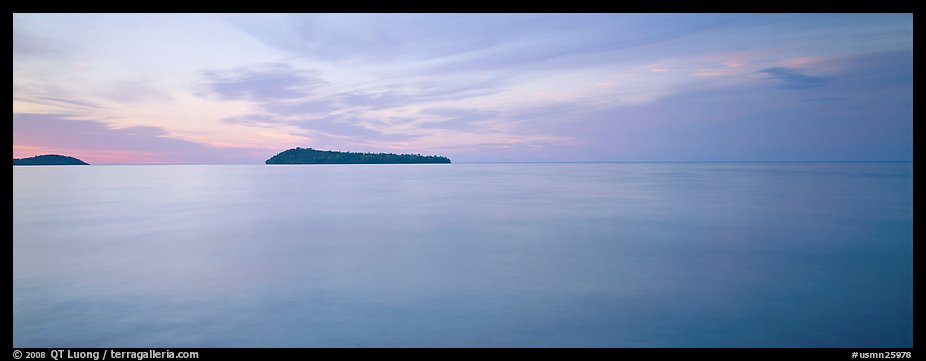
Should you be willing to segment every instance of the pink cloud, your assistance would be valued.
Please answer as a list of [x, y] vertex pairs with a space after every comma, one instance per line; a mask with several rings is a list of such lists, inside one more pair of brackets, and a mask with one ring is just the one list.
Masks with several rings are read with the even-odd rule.
[[51, 153], [63, 154], [73, 156], [92, 164], [116, 164], [120, 163], [145, 164], [241, 163], [259, 163], [269, 156], [266, 150], [235, 147], [218, 147], [170, 137], [164, 129], [156, 127], [140, 126], [115, 129], [97, 121], [76, 119], [72, 116], [63, 114], [13, 114], [13, 155], [18, 158]]
[[800, 68], [812, 66], [825, 62], [830, 59], [829, 58], [818, 56], [813, 56], [809, 57], [799, 57], [786, 59], [778, 63], [783, 67]]
[[734, 69], [700, 69], [691, 74], [695, 76], [710, 77], [714, 77], [729, 76], [737, 73], [738, 71]]

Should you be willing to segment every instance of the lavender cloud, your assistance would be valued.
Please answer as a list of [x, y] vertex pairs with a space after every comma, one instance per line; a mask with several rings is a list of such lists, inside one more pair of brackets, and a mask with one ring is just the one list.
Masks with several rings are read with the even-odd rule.
[[312, 72], [303, 70], [298, 70], [285, 63], [272, 63], [221, 71], [210, 70], [202, 72], [203, 80], [212, 94], [226, 100], [241, 100], [268, 101], [297, 98], [304, 96], [312, 89], [326, 83]]

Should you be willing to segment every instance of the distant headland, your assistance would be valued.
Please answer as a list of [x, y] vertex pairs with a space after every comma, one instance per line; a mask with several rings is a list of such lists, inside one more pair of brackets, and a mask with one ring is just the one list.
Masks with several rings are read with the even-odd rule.
[[432, 155], [426, 157], [419, 154], [366, 153], [343, 152], [337, 151], [323, 151], [310, 148], [302, 148], [298, 147], [281, 152], [265, 161], [266, 164], [410, 164], [433, 163], [452, 163], [448, 157]]
[[13, 158], [13, 165], [85, 165], [89, 165], [89, 164], [79, 159], [73, 157], [54, 154], [48, 154], [46, 155], [41, 155], [25, 158]]

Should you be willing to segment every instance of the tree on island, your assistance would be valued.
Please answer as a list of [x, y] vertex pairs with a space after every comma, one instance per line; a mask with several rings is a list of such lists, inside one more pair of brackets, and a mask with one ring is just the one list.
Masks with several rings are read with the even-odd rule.
[[88, 165], [88, 163], [73, 157], [55, 154], [48, 154], [46, 155], [40, 155], [32, 157], [18, 159], [16, 158], [13, 159], [13, 165]]
[[433, 155], [425, 156], [418, 154], [367, 153], [342, 152], [338, 151], [322, 151], [309, 148], [298, 148], [286, 150], [272, 157], [265, 162], [267, 164], [410, 164], [433, 163], [452, 163], [447, 157]]

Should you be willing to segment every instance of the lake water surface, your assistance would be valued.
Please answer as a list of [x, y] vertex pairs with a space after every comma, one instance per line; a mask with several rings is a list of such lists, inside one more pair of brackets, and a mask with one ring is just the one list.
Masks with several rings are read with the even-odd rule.
[[644, 347], [912, 347], [912, 163], [551, 163], [547, 164], [344, 165], [269, 166], [259, 165], [13, 167], [13, 347]]

